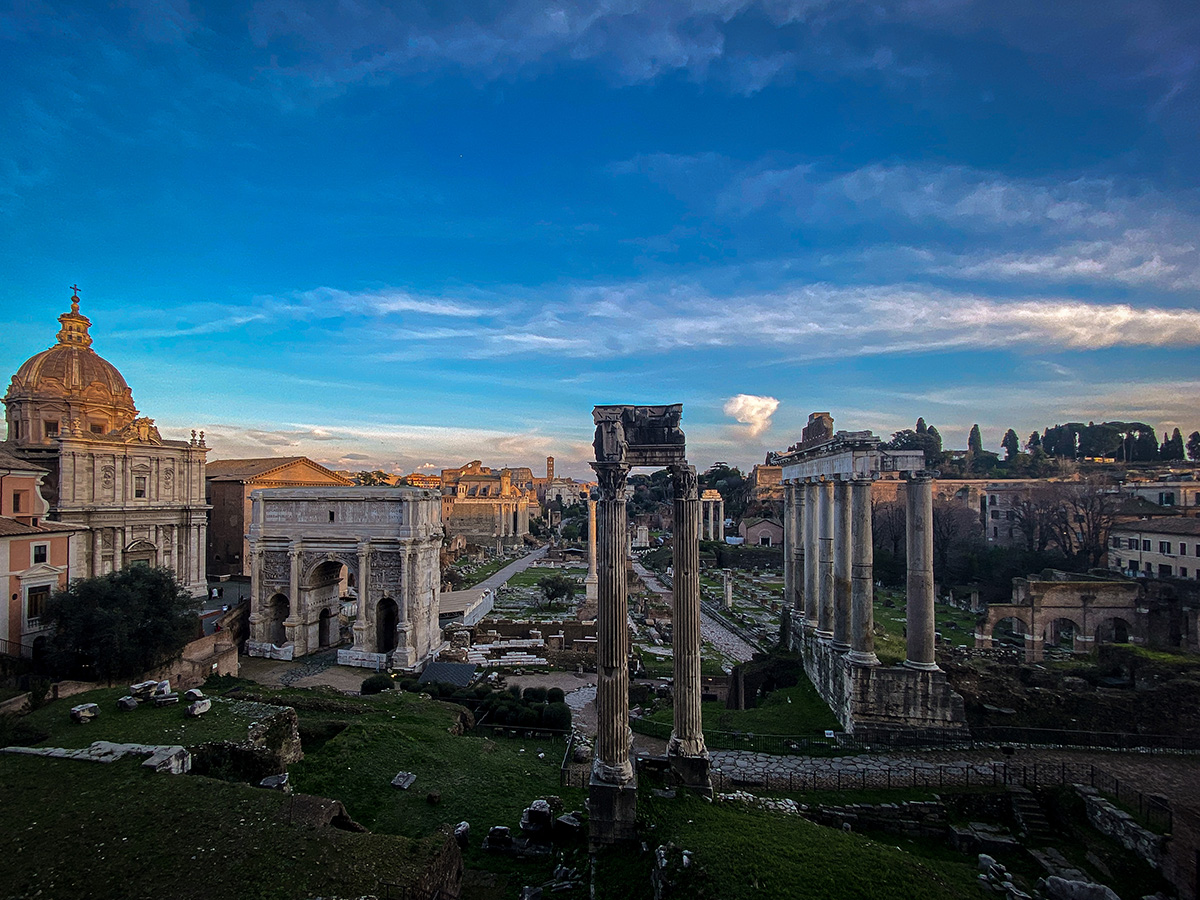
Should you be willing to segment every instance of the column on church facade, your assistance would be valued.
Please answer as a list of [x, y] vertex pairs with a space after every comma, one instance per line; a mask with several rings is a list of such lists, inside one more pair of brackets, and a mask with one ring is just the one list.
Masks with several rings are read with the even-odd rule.
[[692, 466], [678, 465], [671, 468], [674, 492], [673, 587], [672, 630], [674, 689], [674, 728], [668, 747], [668, 753], [694, 757], [706, 754], [701, 721], [701, 664], [699, 534], [699, 505], [696, 471]]
[[848, 658], [851, 664], [861, 666], [880, 665], [874, 649], [873, 593], [874, 589], [871, 483], [870, 478], [855, 478], [849, 485], [852, 518], [851, 535], [851, 648]]
[[597, 698], [598, 720], [595, 774], [601, 781], [617, 784], [629, 783], [633, 776], [630, 755], [632, 736], [628, 722], [629, 700], [629, 635], [627, 623], [627, 523], [625, 493], [628, 466], [618, 463], [595, 463], [601, 497], [598, 503], [598, 529]]
[[906, 485], [907, 596], [906, 603], [907, 652], [906, 667], [923, 670], [936, 670], [935, 639], [932, 513], [932, 478], [924, 472], [911, 474]]
[[834, 529], [833, 552], [833, 649], [838, 652], [848, 652], [850, 648], [851, 614], [851, 538], [852, 516], [847, 482], [842, 478], [833, 483], [833, 525]]
[[92, 534], [92, 556], [89, 571], [92, 576], [98, 576], [103, 574], [103, 529], [99, 527], [93, 527]]
[[831, 641], [833, 636], [833, 492], [833, 483], [829, 480], [823, 480], [817, 483], [819, 533], [818, 531], [819, 575], [818, 622], [817, 636], [824, 641]]
[[783, 486], [784, 497], [783, 536], [783, 553], [784, 583], [783, 606], [790, 609], [794, 606], [795, 591], [795, 574], [793, 552], [793, 548], [796, 542], [796, 537], [794, 524], [795, 500], [795, 486], [790, 482], [785, 482]]
[[119, 526], [113, 528], [113, 571], [119, 571], [123, 566], [123, 555], [125, 544], [125, 529]]
[[811, 481], [807, 481], [802, 485], [805, 497], [803, 512], [803, 532], [805, 548], [804, 559], [804, 625], [806, 630], [815, 632], [819, 623], [819, 599], [820, 593], [819, 562], [819, 497], [817, 485]]

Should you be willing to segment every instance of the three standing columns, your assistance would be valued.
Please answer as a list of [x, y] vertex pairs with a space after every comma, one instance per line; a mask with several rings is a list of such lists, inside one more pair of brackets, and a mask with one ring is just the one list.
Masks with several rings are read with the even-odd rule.
[[696, 471], [692, 466], [678, 465], [671, 468], [674, 492], [673, 601], [672, 626], [673, 630], [674, 728], [668, 746], [668, 753], [677, 772], [688, 785], [709, 787], [708, 756], [702, 731], [700, 699], [701, 695], [700, 572], [699, 557], [700, 503], [698, 496]]
[[597, 534], [599, 546], [597, 631], [597, 690], [598, 728], [594, 777], [611, 784], [622, 785], [632, 781], [633, 773], [630, 758], [632, 735], [629, 725], [629, 630], [627, 622], [627, 525], [625, 490], [629, 466], [617, 463], [598, 463], [593, 465], [598, 476], [599, 490]]
[[914, 472], [909, 477], [906, 487], [906, 525], [907, 581], [906, 618], [907, 637], [905, 666], [920, 670], [937, 670], [935, 644], [932, 506], [932, 478], [927, 472]]

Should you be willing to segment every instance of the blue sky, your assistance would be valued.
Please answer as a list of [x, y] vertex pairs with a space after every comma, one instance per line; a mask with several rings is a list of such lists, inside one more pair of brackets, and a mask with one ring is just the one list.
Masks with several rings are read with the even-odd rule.
[[200, 2], [0, 3], [0, 370], [49, 345], [77, 281], [98, 351], [124, 372], [140, 408], [172, 436], [203, 427], [216, 457], [306, 454], [337, 468], [433, 469], [471, 459], [538, 468], [548, 453], [569, 473], [586, 475], [593, 404], [682, 402], [693, 462], [750, 464], [796, 440], [810, 410], [831, 410], [839, 427], [890, 433], [924, 416], [956, 447], [978, 421], [986, 443], [1066, 420], [1141, 419], [1161, 429], [1200, 429], [1200, 7], [1194, 2], [1037, 2], [768, 0], [509, 2]]

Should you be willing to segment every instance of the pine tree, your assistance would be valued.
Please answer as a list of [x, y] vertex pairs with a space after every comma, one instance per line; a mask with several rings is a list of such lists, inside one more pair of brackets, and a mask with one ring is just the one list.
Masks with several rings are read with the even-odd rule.
[[1026, 442], [1026, 448], [1029, 453], [1032, 454], [1042, 449], [1041, 435], [1037, 431], [1033, 431]]
[[927, 426], [925, 421], [923, 417], [919, 417], [916, 423], [915, 428], [915, 432], [918, 434], [925, 434], [927, 431]]
[[1189, 435], [1186, 447], [1187, 456], [1189, 460], [1196, 461], [1200, 461], [1200, 431], [1194, 431]]
[[982, 453], [982, 442], [979, 425], [974, 423], [970, 431], [968, 439], [968, 452], [976, 455]]
[[1002, 440], [1002, 446], [1006, 452], [1006, 460], [1010, 461], [1016, 457], [1020, 451], [1020, 439], [1014, 430], [1010, 428], [1006, 432]]

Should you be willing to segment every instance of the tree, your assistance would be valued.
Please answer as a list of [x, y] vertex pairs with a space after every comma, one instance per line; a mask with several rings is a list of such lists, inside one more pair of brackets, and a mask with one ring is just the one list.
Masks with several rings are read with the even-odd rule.
[[1185, 457], [1185, 450], [1183, 438], [1180, 430], [1176, 427], [1169, 439], [1164, 433], [1164, 440], [1160, 448], [1160, 455], [1163, 460], [1168, 461], [1182, 461]]
[[1033, 455], [1042, 451], [1042, 443], [1041, 436], [1037, 431], [1033, 431], [1030, 435], [1026, 442], [1026, 448], [1029, 453]]
[[553, 575], [545, 576], [539, 580], [538, 586], [546, 603], [550, 605], [554, 605], [559, 602], [566, 604], [573, 598], [576, 588], [575, 581], [559, 572]]
[[1020, 453], [1020, 439], [1014, 430], [1010, 428], [1006, 432], [1001, 442], [1006, 454], [1006, 461], [1011, 461]]
[[1200, 431], [1194, 431], [1189, 435], [1186, 447], [1188, 459], [1192, 461], [1200, 461]]
[[924, 453], [926, 466], [931, 468], [939, 461], [942, 451], [942, 443], [940, 435], [935, 427], [926, 425], [923, 418], [917, 420], [917, 427], [913, 429], [907, 429], [894, 433], [885, 446], [889, 449], [921, 449]]
[[1055, 504], [1052, 542], [1079, 570], [1098, 566], [1107, 549], [1110, 530], [1115, 522], [1121, 498], [1119, 493], [1098, 479], [1092, 478], [1073, 483], [1056, 483], [1050, 487]]
[[1048, 484], [1034, 486], [1024, 495], [1015, 500], [1011, 508], [1016, 529], [1023, 535], [1026, 551], [1044, 553], [1054, 537], [1058, 510], [1061, 505], [1053, 486]]
[[188, 642], [198, 636], [200, 627], [196, 613], [200, 601], [192, 597], [170, 570], [134, 564], [110, 574], [77, 580], [51, 596], [43, 619], [54, 628], [48, 655], [52, 670], [61, 676], [76, 674], [107, 680], [137, 677], [174, 659]]
[[950, 500], [936, 500], [933, 505], [932, 526], [935, 580], [943, 584], [953, 581], [961, 559], [967, 552], [981, 543], [981, 529], [978, 512], [958, 501]]
[[982, 453], [983, 449], [980, 430], [978, 424], [974, 424], [971, 429], [968, 438], [968, 452], [974, 455], [978, 455]]
[[352, 479], [356, 485], [367, 486], [391, 486], [391, 480], [387, 473], [380, 470], [375, 470], [371, 471], [361, 471], [354, 474]]

